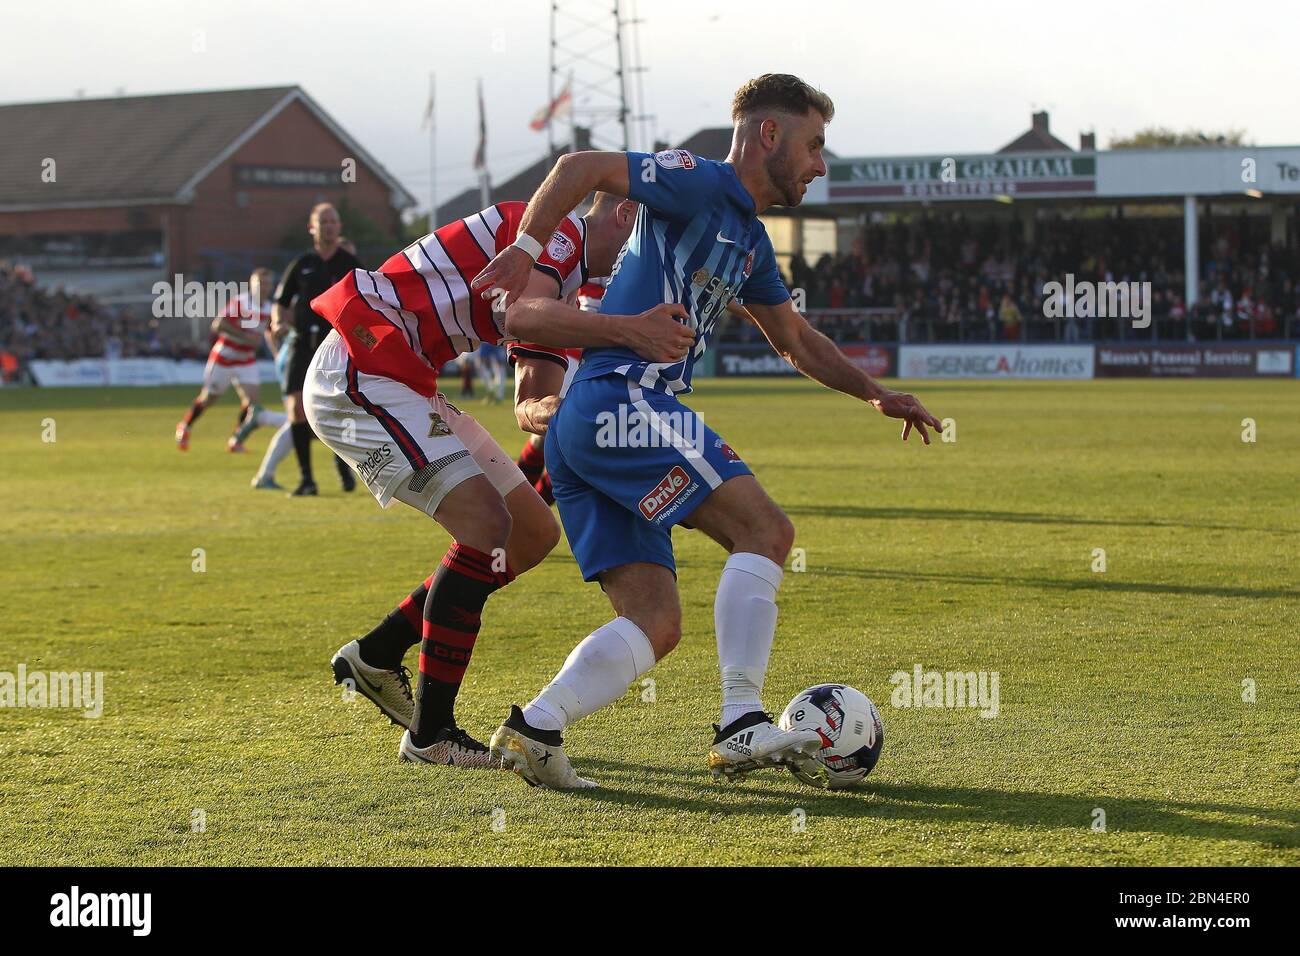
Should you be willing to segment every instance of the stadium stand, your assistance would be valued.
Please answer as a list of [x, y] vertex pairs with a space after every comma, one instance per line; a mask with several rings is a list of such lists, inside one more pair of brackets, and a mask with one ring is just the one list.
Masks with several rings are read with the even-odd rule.
[[[804, 290], [808, 310], [822, 331], [844, 342], [1100, 341], [1135, 336], [1120, 320], [1045, 318], [1043, 286], [1069, 272], [1078, 280], [1152, 282], [1152, 328], [1142, 337], [1173, 341], [1300, 338], [1300, 267], [1269, 242], [1266, 223], [1241, 217], [1218, 222], [1202, 236], [1200, 302], [1190, 310], [1185, 307], [1181, 223], [1167, 219], [1127, 220], [1118, 218], [1041, 221], [1033, 243], [1023, 242], [1016, 222], [973, 220], [951, 214], [863, 228], [849, 253], [822, 256], [810, 264], [795, 253], [785, 277], [791, 288]], [[725, 340], [740, 343], [762, 340], [757, 328], [732, 322]]]
[[37, 359], [67, 359], [97, 357], [138, 357], [203, 358], [205, 344], [166, 338], [158, 320], [141, 314], [141, 310], [108, 305], [92, 296], [70, 294], [62, 289], [41, 288], [29, 267], [0, 261], [0, 372], [6, 384], [27, 381], [27, 363]]

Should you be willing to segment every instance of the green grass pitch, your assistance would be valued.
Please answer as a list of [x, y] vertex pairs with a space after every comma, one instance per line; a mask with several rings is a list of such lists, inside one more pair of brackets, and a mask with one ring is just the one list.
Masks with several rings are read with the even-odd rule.
[[[577, 768], [602, 786], [579, 795], [533, 791], [511, 775], [399, 764], [397, 731], [364, 700], [345, 703], [329, 672], [332, 651], [368, 628], [432, 568], [448, 541], [438, 526], [402, 506], [383, 513], [363, 490], [344, 498], [320, 445], [314, 452], [323, 495], [302, 501], [247, 488], [268, 432], [256, 432], [247, 457], [223, 451], [235, 408], [229, 396], [197, 423], [190, 452], [177, 454], [170, 435], [192, 389], [0, 390], [0, 671], [104, 671], [107, 703], [99, 720], [69, 710], [0, 708], [0, 864], [1299, 864], [1300, 636], [1300, 391], [1293, 381], [908, 383], [936, 415], [957, 420], [956, 442], [921, 447], [868, 408], [802, 381], [704, 381], [691, 403], [736, 447], [795, 522], [807, 569], [787, 572], [765, 701], [775, 711], [803, 686], [832, 679], [854, 684], [880, 705], [887, 735], [881, 764], [860, 790], [833, 794], [807, 789], [784, 771], [766, 771], [736, 785], [712, 783], [704, 763], [718, 696], [711, 606], [723, 555], [697, 532], [676, 533], [686, 632], [678, 650], [652, 671], [654, 699], [641, 687], [566, 735]], [[583, 584], [564, 544], [540, 567], [492, 598], [459, 709], [460, 723], [481, 738], [547, 681], [574, 643], [611, 615], [599, 588]], [[893, 707], [890, 674], [914, 669], [999, 673], [999, 710]], [[507, 407], [466, 403], [513, 454], [522, 441]], [[1242, 441], [1242, 419], [1256, 420], [1257, 441]], [[192, 571], [193, 549], [205, 549], [206, 572]], [[1105, 549], [1106, 571], [1094, 572], [1094, 549]], [[44, 419], [54, 419], [55, 442], [43, 442]]]

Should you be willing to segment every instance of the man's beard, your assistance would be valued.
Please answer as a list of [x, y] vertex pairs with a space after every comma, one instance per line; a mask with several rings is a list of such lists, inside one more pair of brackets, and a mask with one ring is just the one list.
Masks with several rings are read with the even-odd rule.
[[782, 205], [789, 206], [798, 206], [803, 198], [799, 189], [799, 179], [794, 173], [792, 164], [789, 159], [788, 155], [783, 152], [772, 157], [768, 165], [768, 173], [769, 179], [776, 188], [782, 199]]

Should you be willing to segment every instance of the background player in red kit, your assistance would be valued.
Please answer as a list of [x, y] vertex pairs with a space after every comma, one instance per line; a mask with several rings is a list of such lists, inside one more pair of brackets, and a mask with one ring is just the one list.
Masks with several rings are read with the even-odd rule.
[[[565, 303], [592, 272], [608, 273], [632, 226], [617, 198], [599, 195], [587, 217], [567, 216], [545, 246], [516, 238], [525, 203], [502, 203], [442, 227], [389, 259], [376, 273], [356, 269], [311, 304], [334, 327], [312, 359], [303, 392], [307, 419], [318, 436], [349, 464], [385, 508], [399, 500], [435, 518], [454, 538], [437, 571], [366, 637], [343, 646], [332, 660], [336, 681], [349, 680], [395, 722], [407, 726], [398, 751], [405, 760], [479, 767], [494, 764], [485, 746], [456, 726], [453, 705], [479, 630], [481, 610], [490, 594], [544, 558], [559, 540], [558, 524], [521, 472], [481, 425], [449, 404], [438, 390], [437, 372], [449, 359], [510, 335], [551, 346], [600, 345], [617, 341], [645, 356], [684, 356], [694, 336], [674, 319], [682, 308], [660, 305], [632, 321], [613, 322]], [[513, 242], [535, 259], [535, 273], [523, 296], [506, 311], [470, 294], [468, 280]], [[421, 644], [418, 689], [413, 702], [401, 661], [406, 649]]]
[[216, 336], [208, 358], [201, 390], [175, 431], [175, 440], [179, 450], [188, 450], [191, 427], [204, 410], [232, 385], [241, 399], [241, 408], [228, 447], [231, 451], [244, 451], [237, 437], [245, 418], [256, 406], [260, 381], [256, 360], [256, 353], [264, 336], [273, 353], [276, 348], [268, 330], [272, 309], [271, 295], [273, 278], [271, 270], [263, 267], [254, 270], [249, 280], [249, 295], [236, 297], [212, 323], [212, 332]]

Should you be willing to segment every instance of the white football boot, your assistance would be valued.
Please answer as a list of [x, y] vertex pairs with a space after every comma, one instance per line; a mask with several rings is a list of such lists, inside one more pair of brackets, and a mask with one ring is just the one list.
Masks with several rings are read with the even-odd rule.
[[405, 762], [426, 763], [462, 767], [473, 769], [502, 769], [501, 760], [491, 754], [488, 748], [459, 728], [454, 726], [444, 728], [437, 733], [434, 743], [424, 748], [414, 746], [409, 729], [402, 736], [399, 748], [399, 759]]
[[512, 705], [509, 718], [492, 736], [490, 746], [492, 754], [501, 760], [504, 768], [515, 773], [530, 785], [560, 790], [593, 788], [597, 786], [594, 782], [579, 777], [564, 752], [560, 732], [539, 730], [527, 724], [518, 706]]
[[776, 726], [768, 715], [760, 711], [754, 711], [732, 722], [724, 729], [714, 725], [715, 738], [708, 755], [708, 765], [714, 778], [737, 778], [754, 770], [779, 765], [791, 765], [815, 774], [818, 765], [814, 756], [821, 749], [822, 741], [816, 730], [797, 730], [783, 731]]
[[350, 682], [348, 686], [372, 701], [393, 723], [409, 729], [414, 716], [414, 702], [411, 688], [409, 671], [404, 667], [391, 670], [369, 666], [361, 660], [359, 641], [353, 640], [339, 649], [331, 660], [336, 683]]

